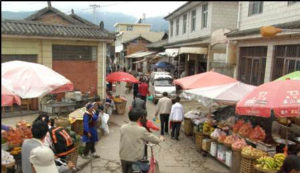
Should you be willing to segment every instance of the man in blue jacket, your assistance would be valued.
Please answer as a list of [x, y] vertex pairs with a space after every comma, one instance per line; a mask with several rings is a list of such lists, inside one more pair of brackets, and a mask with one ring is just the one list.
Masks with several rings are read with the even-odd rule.
[[98, 136], [96, 127], [96, 123], [99, 115], [99, 111], [97, 110], [98, 106], [102, 103], [98, 102], [94, 102], [96, 103], [88, 103], [86, 106], [86, 111], [83, 116], [83, 121], [84, 131], [82, 139], [82, 141], [86, 143], [84, 151], [84, 156], [83, 158], [88, 159], [90, 158], [88, 155], [91, 150], [91, 156], [94, 158], [99, 158], [100, 156], [96, 154], [95, 143], [96, 142], [98, 141]]

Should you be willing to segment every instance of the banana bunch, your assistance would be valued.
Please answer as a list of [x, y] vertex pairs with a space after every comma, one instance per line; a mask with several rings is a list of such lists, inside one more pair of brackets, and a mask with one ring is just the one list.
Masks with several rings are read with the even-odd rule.
[[11, 150], [10, 154], [15, 155], [19, 154], [21, 151], [21, 147], [14, 147], [12, 151]]
[[257, 163], [258, 163], [256, 166], [263, 169], [268, 170], [279, 170], [282, 165], [285, 158], [285, 155], [281, 153], [280, 153], [278, 154], [277, 154], [273, 157], [267, 156], [259, 157], [261, 158], [257, 159]]
[[210, 123], [205, 122], [203, 126], [203, 131], [204, 133], [208, 133], [211, 134], [214, 130], [214, 129], [211, 125]]

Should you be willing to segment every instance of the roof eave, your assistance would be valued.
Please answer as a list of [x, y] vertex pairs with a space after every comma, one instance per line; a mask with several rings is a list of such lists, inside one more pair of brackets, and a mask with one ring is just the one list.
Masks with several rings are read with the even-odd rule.
[[165, 17], [164, 18], [165, 20], [169, 20], [167, 19], [174, 14], [176, 12], [183, 8], [189, 4], [193, 2], [194, 1], [188, 1], [188, 2], [182, 5], [175, 10]]

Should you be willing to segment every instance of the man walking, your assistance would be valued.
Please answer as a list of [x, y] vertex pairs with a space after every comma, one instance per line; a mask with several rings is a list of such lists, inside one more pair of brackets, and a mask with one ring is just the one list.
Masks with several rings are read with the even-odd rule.
[[170, 120], [172, 128], [171, 137], [173, 139], [179, 140], [179, 136], [181, 124], [184, 119], [184, 111], [183, 107], [180, 103], [180, 97], [177, 96], [175, 100], [175, 104], [172, 106], [170, 116]]
[[154, 135], [146, 130], [145, 128], [138, 125], [138, 123], [141, 119], [142, 114], [143, 110], [135, 109], [134, 109], [129, 112], [129, 119], [131, 122], [122, 126], [120, 130], [120, 146], [119, 153], [121, 161], [122, 171], [124, 173], [131, 173], [132, 171], [132, 164], [137, 161], [142, 159], [145, 154], [144, 152], [145, 142], [150, 142], [156, 144], [157, 144], [165, 139], [162, 136], [159, 138]]
[[146, 103], [145, 102], [141, 97], [140, 93], [138, 93], [136, 97], [133, 101], [132, 104], [132, 108], [142, 109], [146, 110]]
[[169, 93], [165, 92], [163, 93], [163, 97], [158, 101], [157, 108], [155, 115], [156, 119], [159, 113], [160, 114], [161, 126], [161, 135], [164, 135], [164, 131], [167, 135], [168, 133], [168, 127], [169, 117], [171, 110], [172, 105], [172, 101], [169, 97], [168, 99], [168, 94]]

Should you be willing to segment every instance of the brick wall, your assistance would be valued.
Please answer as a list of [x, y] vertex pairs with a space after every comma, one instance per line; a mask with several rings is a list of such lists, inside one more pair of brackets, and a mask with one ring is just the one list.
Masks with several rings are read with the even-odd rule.
[[97, 66], [96, 61], [53, 61], [53, 70], [61, 74], [73, 82], [74, 88], [75, 90], [79, 90], [84, 93], [88, 91], [92, 92], [91, 93], [91, 97], [97, 93]]
[[52, 13], [47, 13], [37, 20], [38, 21], [45, 23], [54, 24], [58, 24], [67, 25], [71, 24], [71, 23], [65, 20], [56, 14]]
[[126, 55], [129, 55], [136, 52], [141, 51], [148, 51], [147, 47], [146, 47], [149, 42], [145, 40], [137, 40], [137, 43], [132, 43], [132, 42], [127, 45], [126, 50]]

